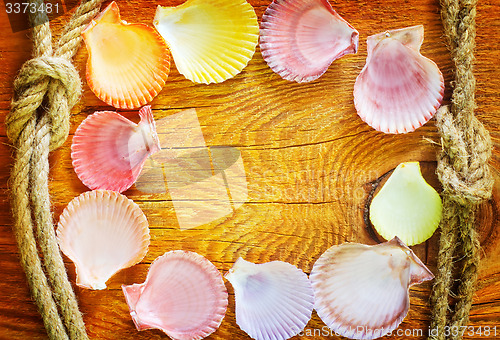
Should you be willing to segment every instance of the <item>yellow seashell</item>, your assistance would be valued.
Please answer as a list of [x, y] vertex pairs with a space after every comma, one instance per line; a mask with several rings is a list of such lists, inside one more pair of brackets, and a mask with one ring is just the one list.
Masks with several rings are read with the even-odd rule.
[[182, 5], [175, 7], [166, 7], [158, 6], [153, 24], [169, 46], [178, 71], [191, 81], [205, 84], [222, 82], [238, 74], [248, 63], [254, 54], [258, 39], [259, 29], [256, 15], [251, 5], [243, 0], [189, 0]]

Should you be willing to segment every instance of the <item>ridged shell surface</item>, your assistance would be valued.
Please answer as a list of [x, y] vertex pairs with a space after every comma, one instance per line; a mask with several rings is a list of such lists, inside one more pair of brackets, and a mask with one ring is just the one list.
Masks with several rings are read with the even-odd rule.
[[254, 54], [258, 39], [258, 24], [256, 15], [252, 6], [246, 0], [188, 0], [183, 4], [176, 7], [158, 7], [153, 24], [169, 46], [178, 71], [188, 79], [196, 83], [219, 83], [233, 77], [242, 71]]
[[213, 264], [201, 255], [191, 252], [178, 250], [168, 252], [158, 258], [152, 263], [145, 282], [122, 287], [133, 320], [138, 330], [154, 329], [160, 329], [173, 339], [182, 340], [188, 340], [201, 339], [213, 333], [219, 326], [225, 314], [228, 302], [228, 295], [221, 274]]
[[137, 204], [123, 195], [113, 191], [98, 190], [86, 192], [77, 197], [70, 202], [61, 215], [57, 230], [57, 238], [61, 251], [75, 263], [77, 276], [76, 281], [77, 285], [85, 288], [96, 289], [106, 289], [106, 281], [118, 271], [140, 262], [147, 252], [150, 240], [148, 222], [145, 216]]
[[148, 156], [160, 150], [159, 141], [153, 116], [150, 106], [145, 106], [139, 111], [140, 123], [136, 124], [115, 112], [108, 111], [96, 112], [85, 119], [77, 129], [73, 138], [71, 148], [72, 164], [77, 175], [84, 184], [91, 189], [101, 189], [122, 192], [131, 187], [137, 179]]
[[441, 104], [444, 92], [444, 79], [438, 67], [434, 62], [420, 54], [420, 47], [423, 41], [423, 26], [416, 26], [407, 28], [385, 32], [368, 37], [367, 41], [368, 49], [368, 54], [365, 66], [356, 79], [354, 90], [354, 102], [359, 116], [368, 124], [376, 130], [391, 134], [411, 132], [426, 123], [435, 113]]
[[167, 46], [159, 34], [150, 26], [143, 24], [130, 24], [120, 19], [120, 14], [116, 2], [112, 2], [105, 10], [94, 19], [82, 33], [89, 55], [87, 63], [86, 77], [89, 86], [96, 96], [104, 102], [117, 108], [124, 108], [133, 109], [149, 103], [162, 89], [168, 76], [170, 68], [170, 54]]
[[397, 237], [388, 242], [373, 246], [353, 243], [348, 243], [331, 247], [316, 261], [310, 276], [315, 296], [315, 309], [320, 317], [330, 329], [343, 336], [353, 339], [373, 339], [381, 337], [397, 328], [407, 314], [410, 305], [409, 294], [409, 287], [414, 284], [433, 279], [433, 275], [408, 247], [401, 242]]
[[357, 53], [359, 33], [334, 10], [327, 0], [275, 0], [267, 9], [262, 19], [260, 34], [260, 46], [263, 57], [272, 70], [286, 80], [300, 82], [308, 82], [319, 78], [328, 68], [333, 61], [347, 54]]
[[286, 262], [276, 261], [260, 264], [251, 263], [240, 258], [225, 276], [231, 283], [235, 291], [236, 309], [236, 321], [240, 328], [246, 332], [251, 338], [259, 340], [284, 340], [292, 337], [300, 333], [310, 320], [314, 304], [314, 295], [311, 284], [306, 274], [294, 266]]

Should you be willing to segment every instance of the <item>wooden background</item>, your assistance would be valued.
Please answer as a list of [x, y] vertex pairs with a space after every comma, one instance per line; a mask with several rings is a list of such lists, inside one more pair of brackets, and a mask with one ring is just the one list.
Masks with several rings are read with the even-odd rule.
[[[355, 79], [366, 61], [366, 36], [386, 30], [420, 24], [426, 27], [422, 53], [436, 62], [444, 74], [446, 85], [445, 102], [449, 102], [452, 65], [442, 32], [437, 0], [352, 0], [333, 3], [334, 8], [360, 32], [359, 53], [337, 60], [322, 77], [311, 83], [301, 85], [285, 81], [271, 71], [263, 60], [259, 49], [242, 73], [223, 83], [206, 86], [188, 81], [173, 66], [165, 88], [152, 103], [156, 120], [186, 108], [196, 108], [207, 145], [226, 145], [236, 147], [241, 151], [248, 183], [248, 202], [228, 216], [197, 228], [184, 231], [179, 230], [170, 198], [165, 194], [146, 195], [133, 188], [124, 193], [139, 204], [151, 222], [151, 246], [143, 262], [116, 275], [108, 281], [108, 290], [93, 291], [75, 287], [90, 337], [96, 339], [159, 339], [167, 336], [158, 330], [137, 332], [130, 318], [120, 285], [144, 282], [150, 262], [168, 250], [180, 249], [195, 251], [206, 257], [225, 273], [239, 256], [254, 262], [277, 260], [288, 261], [309, 273], [316, 259], [332, 245], [348, 241], [372, 244], [378, 242], [363, 221], [365, 203], [375, 181], [404, 161], [421, 161], [428, 181], [439, 187], [434, 171], [438, 137], [434, 119], [415, 132], [405, 135], [387, 135], [374, 131], [357, 116], [353, 103], [352, 92]], [[491, 162], [497, 180], [493, 200], [481, 206], [479, 226], [483, 248], [483, 259], [471, 316], [471, 326], [497, 326], [497, 339], [500, 339], [500, 235], [498, 227], [500, 150], [500, 1], [479, 1], [476, 63], [478, 116], [490, 131], [496, 147]], [[0, 124], [0, 280], [0, 339], [46, 339], [46, 334], [36, 309], [31, 300], [23, 272], [18, 262], [17, 250], [11, 229], [8, 181], [12, 150], [6, 137], [4, 124]], [[0, 113], [2, 122], [9, 109], [13, 80], [22, 63], [30, 57], [31, 43], [28, 31], [12, 33], [5, 10], [4, 2], [0, 2]], [[71, 166], [70, 151], [71, 135], [64, 146], [51, 155], [51, 189], [55, 222], [68, 201], [88, 189], [77, 178]], [[411, 288], [411, 309], [400, 328], [406, 330], [421, 329], [426, 333], [429, 325], [430, 311], [428, 299], [433, 282]], [[84, 75], [87, 52], [83, 46], [74, 60], [84, 81], [84, 95], [73, 111], [71, 134], [89, 113], [110, 108], [96, 98], [86, 85]], [[149, 0], [118, 1], [123, 20], [151, 24], [158, 2]], [[227, 282], [230, 299], [226, 317], [211, 339], [244, 339], [248, 337], [235, 324], [233, 289]], [[438, 237], [437, 233], [427, 243], [412, 248], [435, 273]], [[253, 4], [259, 20], [270, 1], [253, 0]], [[53, 32], [60, 32], [61, 25], [69, 19], [67, 14], [51, 21]], [[307, 329], [320, 329], [324, 325], [314, 312]], [[75, 280], [73, 264], [65, 257], [71, 282]], [[161, 5], [179, 5], [182, 0], [169, 0]], [[423, 337], [407, 336], [399, 338], [417, 339]], [[470, 338], [488, 338], [479, 334]]]

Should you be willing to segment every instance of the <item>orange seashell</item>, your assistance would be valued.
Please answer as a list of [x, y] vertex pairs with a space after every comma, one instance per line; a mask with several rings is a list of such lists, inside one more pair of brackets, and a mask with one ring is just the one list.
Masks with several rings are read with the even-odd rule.
[[150, 26], [143, 24], [129, 24], [121, 20], [117, 4], [113, 2], [89, 24], [82, 33], [89, 54], [86, 74], [88, 85], [99, 99], [117, 108], [126, 108], [130, 109], [137, 108], [148, 103], [162, 90], [168, 76], [170, 67], [170, 56], [168, 47], [159, 34]]

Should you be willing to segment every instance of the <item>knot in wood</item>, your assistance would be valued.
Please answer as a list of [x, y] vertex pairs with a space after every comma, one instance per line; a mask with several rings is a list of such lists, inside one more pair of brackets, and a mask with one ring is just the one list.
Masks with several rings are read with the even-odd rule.
[[51, 133], [50, 150], [54, 150], [64, 143], [69, 133], [69, 111], [77, 102], [81, 94], [81, 82], [77, 71], [70, 61], [64, 58], [49, 56], [41, 56], [27, 61], [22, 67], [17, 78], [14, 83], [14, 98], [11, 104], [11, 110], [6, 120], [7, 135], [11, 142], [16, 143], [21, 133], [30, 119], [34, 117], [38, 119], [43, 115], [48, 115]]

